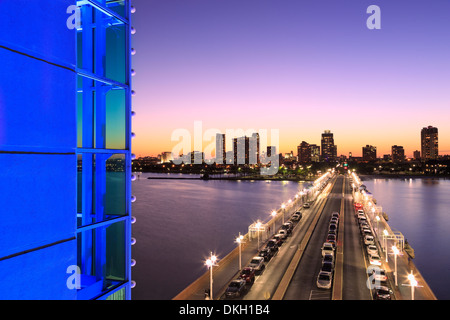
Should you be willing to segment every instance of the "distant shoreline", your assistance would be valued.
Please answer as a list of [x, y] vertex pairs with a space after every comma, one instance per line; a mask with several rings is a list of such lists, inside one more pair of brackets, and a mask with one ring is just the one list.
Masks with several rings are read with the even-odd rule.
[[206, 178], [198, 177], [178, 177], [175, 176], [171, 177], [147, 177], [147, 179], [171, 180], [205, 180], [203, 181], [214, 180], [245, 181], [314, 181], [311, 179], [296, 177], [270, 177], [266, 176], [254, 177], [255, 176], [250, 177], [246, 176], [247, 177], [210, 177]]
[[446, 175], [422, 175], [402, 174], [375, 174], [369, 175], [359, 174], [361, 175], [357, 175], [362, 179], [360, 180], [365, 180], [377, 178], [396, 178], [407, 179], [405, 178], [411, 179], [416, 178], [423, 179], [427, 178], [428, 179], [450, 179], [450, 176]]

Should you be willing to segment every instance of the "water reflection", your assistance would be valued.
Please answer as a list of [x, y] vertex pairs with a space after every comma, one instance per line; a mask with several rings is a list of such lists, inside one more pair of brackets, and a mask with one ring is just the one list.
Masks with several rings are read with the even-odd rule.
[[450, 299], [450, 278], [442, 275], [448, 274], [450, 262], [450, 255], [445, 254], [447, 245], [450, 240], [450, 180], [427, 178], [415, 178], [411, 179], [370, 179], [363, 182], [374, 195], [378, 203], [389, 216], [389, 224], [402, 233], [415, 250], [416, 257], [414, 261], [436, 295], [438, 299]]

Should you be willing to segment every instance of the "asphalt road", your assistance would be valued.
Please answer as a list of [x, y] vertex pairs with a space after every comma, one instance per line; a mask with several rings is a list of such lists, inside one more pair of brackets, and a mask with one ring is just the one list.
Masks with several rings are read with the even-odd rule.
[[303, 217], [296, 225], [291, 235], [280, 248], [279, 251], [266, 265], [265, 271], [257, 277], [255, 281], [244, 298], [246, 300], [261, 300], [270, 299], [273, 295], [286, 271], [295, 253], [303, 239], [320, 208], [322, 207], [323, 203], [327, 201], [326, 192], [323, 195], [319, 196], [309, 209], [301, 209]]

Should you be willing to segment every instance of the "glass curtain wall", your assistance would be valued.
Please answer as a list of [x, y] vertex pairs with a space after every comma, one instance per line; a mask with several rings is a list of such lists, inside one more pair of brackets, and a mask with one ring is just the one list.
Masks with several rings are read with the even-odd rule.
[[77, 262], [81, 275], [81, 284], [77, 294], [78, 299], [131, 299], [131, 281], [130, 276], [131, 248], [131, 143], [130, 118], [131, 114], [130, 31], [130, 5], [128, 0], [86, 0], [77, 2], [79, 18], [76, 37], [77, 51], [77, 149], [78, 168], [77, 181]]

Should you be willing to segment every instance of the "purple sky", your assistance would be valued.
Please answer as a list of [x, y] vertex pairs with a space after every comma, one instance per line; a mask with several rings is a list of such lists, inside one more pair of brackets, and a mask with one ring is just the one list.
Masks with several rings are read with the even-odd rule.
[[[280, 152], [297, 151], [295, 147], [303, 141], [320, 144], [320, 135], [326, 129], [334, 133], [339, 154], [360, 155], [362, 146], [369, 144], [377, 146], [379, 156], [390, 153], [392, 145], [404, 145], [407, 156], [420, 147], [420, 129], [431, 124], [439, 128], [440, 154], [450, 153], [450, 106], [450, 2], [442, 0], [425, 1], [397, 0], [325, 0], [132, 0], [136, 9], [132, 24], [138, 31], [133, 37], [133, 46], [138, 51], [133, 60], [133, 68], [137, 71], [132, 88], [138, 93], [132, 103], [137, 114], [133, 122], [134, 139], [133, 150], [138, 156], [155, 155], [172, 149], [176, 143], [171, 141], [171, 134], [175, 129], [184, 128], [193, 133], [194, 121], [202, 121], [204, 130], [215, 128], [225, 133], [225, 129], [278, 129], [280, 136]], [[366, 27], [367, 7], [374, 4], [381, 8], [381, 30], [370, 30]]]

